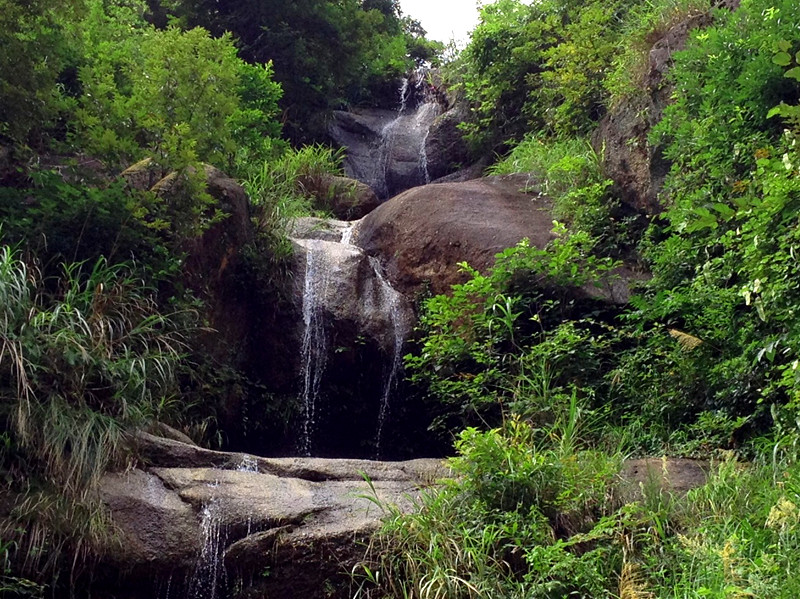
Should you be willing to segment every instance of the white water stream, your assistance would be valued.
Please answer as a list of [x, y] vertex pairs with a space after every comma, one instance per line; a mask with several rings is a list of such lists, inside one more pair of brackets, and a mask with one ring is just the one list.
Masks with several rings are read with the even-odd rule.
[[402, 365], [402, 348], [411, 328], [411, 310], [404, 296], [394, 289], [385, 277], [379, 259], [369, 257], [358, 247], [352, 244], [355, 223], [343, 228], [339, 242], [310, 239], [295, 239], [296, 243], [304, 249], [306, 254], [302, 304], [303, 326], [301, 357], [302, 390], [300, 396], [303, 413], [300, 452], [308, 457], [314, 453], [314, 436], [319, 425], [320, 395], [324, 381], [330, 347], [326, 326], [330, 326], [330, 321], [339, 318], [355, 323], [361, 332], [377, 341], [386, 355], [386, 364], [381, 393], [378, 399], [379, 412], [375, 439], [377, 452], [380, 453], [384, 428], [390, 413], [390, 402]]

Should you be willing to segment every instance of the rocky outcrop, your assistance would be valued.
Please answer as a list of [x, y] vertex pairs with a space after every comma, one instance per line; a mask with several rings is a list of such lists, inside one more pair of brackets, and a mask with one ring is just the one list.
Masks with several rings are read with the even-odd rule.
[[[258, 280], [246, 284], [244, 249], [255, 237], [249, 213], [249, 198], [240, 184], [215, 167], [204, 165], [202, 173], [210, 200], [203, 208], [204, 212], [198, 217], [184, 183], [186, 179], [177, 173], [164, 174], [163, 170], [149, 158], [130, 166], [121, 175], [129, 187], [140, 190], [149, 190], [165, 202], [167, 210], [175, 213], [173, 222], [182, 224], [172, 229], [173, 243], [185, 256], [181, 266], [180, 283], [202, 301], [200, 316], [204, 326], [194, 336], [195, 349], [200, 349], [216, 372], [233, 372], [243, 370], [250, 361], [261, 361], [259, 354], [262, 345], [256, 345], [260, 330], [268, 328], [266, 310], [256, 300]], [[241, 385], [232, 384], [226, 388], [220, 383], [215, 390], [220, 393], [218, 409], [219, 424], [235, 439], [241, 428], [241, 416], [246, 396]], [[277, 364], [276, 371], [286, 371], [284, 364]], [[210, 223], [202, 227], [198, 223], [203, 219]], [[278, 352], [273, 362], [279, 362], [282, 356]]]
[[[228, 597], [346, 597], [349, 570], [364, 556], [364, 543], [378, 524], [383, 512], [374, 500], [390, 503], [407, 512], [420, 489], [449, 474], [439, 460], [387, 463], [358, 460], [334, 460], [291, 458], [280, 459], [214, 452], [146, 435], [138, 440], [149, 448], [150, 460], [159, 465], [105, 476], [101, 484], [101, 497], [109, 508], [119, 538], [102, 559], [106, 570], [123, 571], [123, 582], [107, 580], [108, 584], [127, 589], [127, 597], [154, 596], [169, 583], [173, 593], [201, 592], [211, 598], [224, 589]], [[196, 460], [183, 461], [190, 454]]]
[[467, 118], [468, 112], [464, 105], [456, 103], [453, 107], [437, 117], [432, 123], [425, 141], [425, 152], [427, 160], [427, 167], [429, 179], [434, 181], [466, 168], [472, 163], [472, 155], [459, 126]]
[[348, 221], [358, 219], [364, 216], [379, 205], [380, 201], [374, 191], [366, 184], [351, 178], [335, 176], [328, 174], [320, 174], [312, 176], [301, 177], [300, 183], [304, 191], [314, 199], [314, 207], [319, 210], [330, 212], [335, 218]]
[[[692, 29], [708, 27], [713, 21], [713, 15], [709, 12], [697, 12], [671, 27], [653, 43], [647, 57], [647, 65], [642, 76], [639, 93], [625, 99], [612, 108], [603, 118], [592, 137], [593, 145], [603, 161], [603, 167], [607, 176], [614, 181], [620, 199], [635, 210], [647, 214], [655, 214], [661, 211], [658, 195], [671, 166], [664, 157], [662, 146], [650, 144], [648, 137], [651, 129], [662, 118], [664, 109], [671, 101], [672, 88], [666, 77], [672, 63], [672, 55], [685, 47]], [[739, 0], [726, 0], [718, 6], [732, 10], [738, 7]]]

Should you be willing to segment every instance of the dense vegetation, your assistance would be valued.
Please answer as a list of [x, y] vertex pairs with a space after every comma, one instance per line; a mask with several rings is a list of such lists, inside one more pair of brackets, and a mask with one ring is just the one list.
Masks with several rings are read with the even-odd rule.
[[[243, 295], [260, 293], [273, 311], [283, 298], [290, 247], [283, 229], [288, 217], [312, 212], [310, 195], [300, 181], [340, 170], [341, 154], [325, 146], [291, 147], [289, 140], [324, 139], [326, 113], [349, 103], [387, 101], [381, 95], [396, 88], [396, 78], [424, 60], [433, 60], [442, 46], [427, 41], [419, 24], [401, 14], [395, 1], [219, 2], [120, 0], [59, 0], [55, 2], [0, 0], [0, 361], [0, 470], [4, 478], [0, 515], [0, 595], [55, 596], [70, 589], [113, 538], [113, 529], [95, 490], [100, 477], [109, 467], [123, 467], [132, 460], [132, 434], [167, 422], [202, 442], [219, 447], [252, 428], [282, 430], [293, 407], [270, 401], [263, 385], [250, 379], [234, 349], [208, 341], [209, 298], [205, 283], [193, 273], [189, 254], [210, 228], [224, 226], [231, 208], [208, 192], [205, 179], [219, 176], [213, 166], [240, 180], [248, 190], [254, 237], [239, 253], [235, 275]], [[264, 424], [248, 420], [237, 430], [227, 430], [218, 417], [222, 404], [234, 393], [266, 406]], [[117, 176], [129, 166], [140, 184]]]
[[[490, 173], [528, 172], [554, 204], [556, 240], [542, 250], [523, 243], [500, 254], [492, 272], [482, 274], [463, 264], [469, 281], [423, 303], [415, 347], [406, 360], [412, 391], [429, 405], [435, 432], [456, 440], [455, 479], [423, 497], [415, 514], [403, 516], [391, 508], [359, 580], [361, 597], [797, 597], [800, 578], [800, 353], [798, 244], [800, 233], [800, 17], [792, 0], [744, 0], [736, 10], [701, 0], [598, 2], [500, 0], [485, 6], [469, 46], [445, 68], [444, 77], [471, 114], [463, 130], [477, 152], [504, 152]], [[288, 245], [280, 227], [286, 216], [312, 210], [299, 181], [313, 173], [337, 172], [340, 154], [320, 145], [294, 148], [288, 143], [322, 139], [325, 111], [351, 104], [388, 104], [396, 76], [440, 51], [392, 0], [217, 1], [193, 0], [0, 0], [0, 470], [3, 474], [0, 591], [28, 597], [59, 593], [111, 539], [107, 516], [93, 491], [100, 474], [131, 459], [130, 434], [159, 422], [173, 423], [203, 443], [220, 444], [226, 433], [216, 421], [219, 400], [237, 389], [259, 387], [232, 363], [220, 363], [203, 345], [205, 297], [185, 281], [187, 245], [225, 217], [204, 187], [208, 163], [244, 181], [257, 231], [242, 278], [267, 290], [259, 301], [279, 303]], [[608, 110], [641, 106], [642, 95], [665, 90], [671, 99], [648, 136], [671, 166], [655, 213], [639, 214], [604, 170], [603, 150], [591, 136]], [[688, 456], [711, 460], [709, 483], [682, 498], [653, 482], [634, 490], [618, 484], [621, 463], [631, 456]], [[657, 90], [644, 88], [650, 49], [668, 30], [690, 18], [697, 24]], [[628, 304], [612, 307], [573, 290], [607, 286], [623, 261], [646, 273]], [[157, 180], [168, 174], [180, 183], [170, 198], [114, 180], [118, 172], [135, 163]], [[258, 389], [270, 415], [280, 421], [288, 408]]]
[[[445, 434], [461, 429], [452, 466], [458, 478], [424, 497], [411, 517], [391, 511], [363, 573], [362, 597], [793, 597], [797, 595], [800, 490], [797, 457], [800, 390], [797, 247], [800, 170], [798, 103], [800, 96], [800, 24], [794, 2], [744, 0], [736, 11], [698, 1], [609, 4], [502, 0], [482, 9], [482, 21], [450, 75], [471, 103], [474, 121], [466, 129], [477, 145], [513, 149], [490, 170], [495, 173], [528, 172], [554, 203], [557, 238], [545, 251], [522, 244], [503, 253], [487, 276], [468, 269], [470, 281], [424, 303], [418, 349], [406, 358], [412, 378], [437, 408], [437, 424]], [[667, 81], [672, 99], [648, 137], [651, 147], [659, 146], [672, 166], [659, 199], [661, 208], [643, 228], [603, 171], [602, 149], [587, 139], [607, 110], [642, 106], [649, 48], [671, 28], [692, 17], [707, 26], [692, 31], [685, 49], [673, 54]], [[710, 460], [709, 484], [681, 497], [662, 489], [656, 477], [632, 494], [617, 478], [623, 458], [633, 455], [689, 456]], [[612, 310], [564, 293], [564, 287], [607, 283], [630, 248], [648, 274], [625, 309]]]

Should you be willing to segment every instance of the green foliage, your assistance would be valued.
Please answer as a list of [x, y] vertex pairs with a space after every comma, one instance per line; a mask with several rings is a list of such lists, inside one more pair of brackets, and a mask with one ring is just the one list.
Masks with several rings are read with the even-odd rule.
[[102, 254], [110, 263], [121, 262], [135, 255], [143, 268], [150, 268], [152, 277], [162, 280], [170, 275], [177, 266], [177, 256], [171, 256], [165, 238], [157, 231], [166, 218], [165, 207], [151, 194], [129, 192], [120, 181], [104, 187], [93, 187], [82, 181], [71, 183], [55, 172], [43, 171], [34, 174], [34, 181], [27, 187], [14, 188], [0, 187], [0, 216], [4, 224], [0, 236], [5, 243], [22, 245], [25, 251], [39, 258], [46, 278], [59, 276], [61, 262], [95, 261]]
[[[562, 452], [534, 444], [534, 431], [522, 421], [510, 420], [504, 428], [481, 433], [473, 429], [463, 432], [457, 445], [460, 455], [449, 463], [457, 477], [446, 482], [443, 488], [424, 495], [416, 513], [405, 515], [390, 509], [381, 532], [374, 542], [378, 550], [375, 563], [367, 565], [368, 581], [377, 586], [380, 597], [532, 597], [573, 596], [612, 597], [623, 549], [615, 543], [610, 522], [593, 519], [608, 502], [608, 487], [618, 467], [614, 459], [590, 451]], [[606, 545], [594, 545], [599, 538], [607, 541]]]
[[306, 184], [325, 174], [337, 175], [341, 173], [343, 152], [321, 145], [309, 145], [297, 150], [289, 149], [275, 160], [261, 163], [258, 168], [253, 168], [250, 176], [244, 184], [256, 212], [256, 220], [259, 230], [269, 233], [273, 231], [279, 233], [292, 218], [313, 214], [312, 201], [313, 197], [312, 190], [307, 189]]
[[[796, 12], [788, 4], [776, 5], [757, 0], [744, 3], [739, 11], [718, 13], [718, 25], [696, 33], [685, 51], [675, 55], [675, 99], [656, 131], [669, 142], [667, 154], [674, 162], [667, 183], [669, 208], [653, 229], [644, 248], [654, 276], [633, 317], [644, 328], [656, 322], [684, 331], [704, 342], [685, 359], [680, 382], [675, 380], [673, 361], [650, 361], [649, 371], [661, 378], [657, 385], [694, 400], [683, 403], [690, 412], [725, 410], [732, 419], [752, 415], [756, 419], [769, 417], [769, 404], [791, 404], [798, 390], [797, 362], [800, 345], [795, 326], [797, 300], [797, 204], [800, 199], [797, 172], [796, 130], [781, 131], [769, 116], [776, 104], [798, 98], [798, 86], [773, 59], [786, 39], [798, 41]], [[656, 337], [647, 346], [656, 349]]]
[[483, 6], [480, 21], [461, 59], [461, 73], [465, 95], [473, 106], [473, 116], [466, 127], [469, 136], [474, 143], [492, 148], [508, 141], [521, 139], [525, 132], [544, 131], [562, 134], [586, 133], [604, 112], [604, 80], [618, 51], [625, 14], [632, 6], [620, 3], [574, 3], [555, 0], [527, 4], [517, 0], [503, 0]]
[[4, 48], [0, 56], [0, 140], [8, 140], [14, 143], [39, 145], [44, 131], [57, 115], [59, 105], [58, 78], [70, 55], [68, 37], [61, 24], [61, 16], [72, 13], [79, 5], [79, 1], [61, 0], [53, 2], [48, 0], [21, 2], [14, 0], [1, 0], [0, 5], [0, 47]]
[[649, 54], [654, 44], [674, 26], [710, 12], [712, 3], [707, 0], [657, 0], [634, 5], [627, 14], [622, 30], [623, 44], [621, 44], [613, 60], [613, 66], [602, 83], [609, 97], [608, 104], [615, 105], [627, 99], [632, 99], [646, 92], [644, 85], [649, 63]]
[[184, 32], [174, 27], [159, 31], [141, 19], [145, 4], [134, 2], [108, 5], [101, 0], [90, 0], [88, 16], [75, 24], [82, 38], [84, 57], [79, 67], [80, 92], [76, 101], [74, 143], [116, 164], [126, 164], [150, 154], [163, 168], [176, 169], [202, 161], [225, 167], [235, 166], [240, 150], [250, 159], [265, 158], [271, 151], [269, 137], [280, 133], [276, 118], [280, 87], [272, 81], [270, 65], [248, 65], [239, 59], [230, 34], [215, 39], [200, 27]]
[[240, 40], [243, 58], [249, 62], [262, 63], [273, 61], [276, 80], [281, 83], [285, 93], [282, 104], [287, 130], [295, 143], [325, 138], [325, 113], [351, 103], [372, 103], [376, 101], [392, 101], [396, 89], [391, 79], [400, 77], [418, 61], [432, 58], [437, 49], [424, 39], [424, 32], [411, 20], [403, 21], [397, 3], [381, 2], [310, 0], [287, 2], [280, 0], [245, 0], [237, 2], [220, 3], [215, 0], [183, 0], [169, 3], [170, 10], [189, 26], [203, 26], [218, 35], [229, 30]]
[[[558, 322], [568, 316], [572, 303], [568, 297], [561, 297], [556, 290], [559, 286], [566, 289], [597, 284], [615, 264], [609, 259], [595, 257], [592, 253], [594, 242], [586, 233], [568, 234], [563, 225], [556, 224], [557, 237], [545, 250], [533, 247], [526, 241], [497, 255], [495, 265], [487, 276], [462, 265], [472, 278], [464, 284], [453, 286], [450, 296], [436, 296], [426, 301], [420, 320], [420, 330], [424, 332], [419, 352], [406, 356], [406, 365], [415, 383], [424, 384], [445, 409], [438, 423], [452, 426], [454, 418], [463, 425], [473, 422], [477, 414], [488, 415], [506, 399], [519, 409], [531, 404], [519, 396], [522, 389], [530, 389], [531, 365], [537, 361], [526, 356], [531, 347], [543, 342]], [[582, 333], [564, 330], [555, 333], [564, 343], [572, 334], [580, 340]], [[557, 349], [570, 352], [565, 344]], [[551, 356], [541, 356], [547, 363]]]

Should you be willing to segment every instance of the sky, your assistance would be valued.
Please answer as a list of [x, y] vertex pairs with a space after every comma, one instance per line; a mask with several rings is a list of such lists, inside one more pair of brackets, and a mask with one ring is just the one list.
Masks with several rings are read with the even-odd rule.
[[448, 43], [451, 39], [455, 39], [459, 46], [463, 46], [468, 39], [469, 32], [477, 25], [478, 19], [477, 0], [399, 0], [404, 15], [410, 16], [418, 20], [426, 31], [428, 39], [436, 40]]

